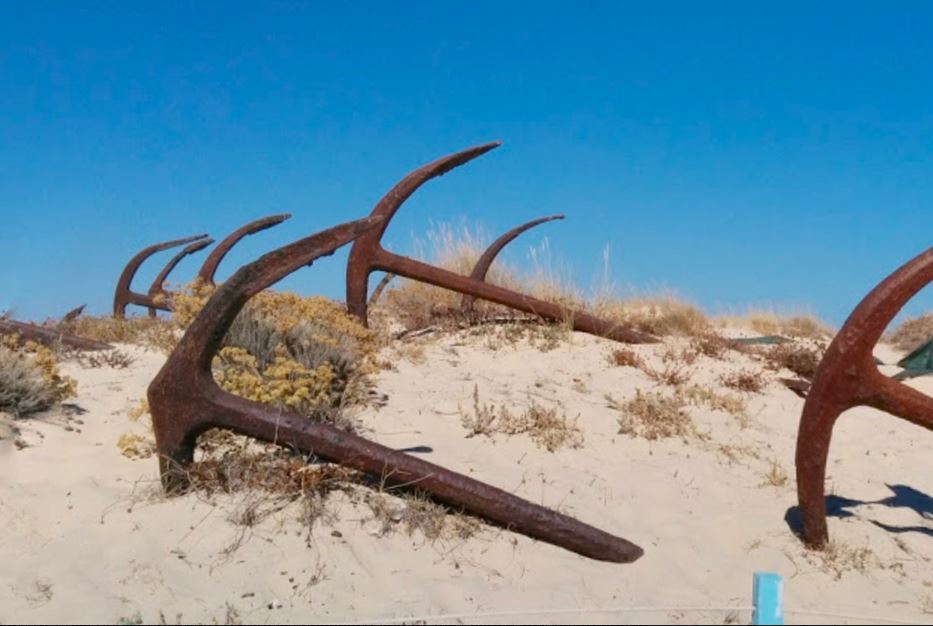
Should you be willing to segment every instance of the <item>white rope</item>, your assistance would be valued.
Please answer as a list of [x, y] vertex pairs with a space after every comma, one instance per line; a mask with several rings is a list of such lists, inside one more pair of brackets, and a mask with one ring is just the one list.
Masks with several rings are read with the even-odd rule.
[[872, 616], [848, 614], [803, 610], [795, 610], [785, 609], [784, 614], [794, 614], [803, 616], [839, 618], [865, 621], [871, 623], [876, 623], [881, 622], [895, 624], [920, 625], [927, 625], [933, 623], [933, 619], [927, 622], [918, 622]]
[[[374, 624], [398, 624], [408, 622], [433, 622], [463, 619], [479, 619], [543, 615], [560, 615], [606, 613], [634, 613], [643, 612], [648, 613], [688, 611], [698, 612], [713, 611], [755, 611], [753, 606], [708, 606], [704, 607], [614, 607], [600, 608], [536, 609], [450, 614], [441, 614], [371, 619], [351, 622], [330, 622], [331, 626], [350, 626]], [[783, 613], [803, 616], [858, 620], [874, 623], [878, 622], [922, 626], [933, 622], [919, 622], [873, 616], [815, 611], [786, 609]]]
[[371, 624], [395, 624], [407, 622], [458, 620], [459, 619], [479, 619], [539, 615], [558, 615], [600, 613], [664, 612], [689, 611], [754, 611], [754, 606], [728, 606], [724, 607], [622, 607], [563, 609], [532, 609], [452, 614], [443, 614], [372, 619], [359, 621], [328, 623], [332, 626], [351, 626]]

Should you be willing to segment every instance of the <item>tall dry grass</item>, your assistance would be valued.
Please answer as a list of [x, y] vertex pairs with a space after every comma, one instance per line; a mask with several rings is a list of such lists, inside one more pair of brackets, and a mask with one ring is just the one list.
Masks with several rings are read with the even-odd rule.
[[[602, 251], [603, 272], [588, 296], [567, 265], [562, 263], [552, 250], [549, 239], [545, 237], [538, 244], [527, 247], [528, 266], [520, 269], [497, 260], [492, 266], [486, 279], [489, 283], [503, 286], [539, 299], [598, 314], [623, 325], [660, 335], [678, 335], [695, 336], [709, 333], [712, 325], [701, 310], [669, 293], [652, 296], [624, 299], [611, 296], [614, 290], [608, 275], [608, 247]], [[409, 280], [397, 280], [397, 284], [387, 290], [383, 296], [382, 306], [408, 328], [436, 325], [445, 320], [461, 321], [458, 316], [462, 296], [458, 293]], [[418, 257], [428, 263], [464, 275], [469, 275], [490, 240], [481, 229], [462, 223], [455, 227], [443, 224], [433, 226], [424, 239], [418, 240], [414, 246]], [[477, 300], [476, 307], [480, 315], [510, 316], [517, 314], [509, 308]]]
[[[523, 269], [496, 260], [490, 270], [487, 281], [551, 302], [593, 313], [623, 326], [660, 336], [679, 336], [715, 339], [723, 326], [745, 328], [761, 334], [825, 340], [833, 335], [834, 329], [810, 313], [793, 311], [785, 314], [772, 309], [756, 308], [739, 315], [710, 316], [699, 307], [670, 290], [620, 297], [611, 277], [608, 246], [602, 250], [602, 272], [589, 290], [583, 289], [568, 267], [554, 254], [548, 238], [544, 237], [536, 244], [526, 246], [528, 263]], [[408, 329], [466, 322], [459, 313], [462, 296], [454, 292], [409, 280], [399, 279], [384, 293], [381, 307]], [[461, 222], [456, 225], [434, 224], [424, 237], [415, 240], [416, 257], [429, 263], [463, 275], [469, 275], [491, 238], [480, 228]], [[480, 316], [514, 316], [521, 315], [505, 307], [477, 300], [476, 308]]]
[[773, 309], [757, 308], [750, 308], [742, 314], [729, 314], [718, 316], [715, 320], [718, 326], [723, 327], [745, 328], [764, 335], [778, 335], [796, 338], [815, 339], [826, 339], [832, 337], [835, 333], [834, 329], [815, 315], [806, 311], [792, 311], [783, 313]]
[[933, 338], [933, 313], [928, 313], [915, 317], [906, 319], [885, 336], [885, 340], [904, 352], [911, 352], [919, 346]]

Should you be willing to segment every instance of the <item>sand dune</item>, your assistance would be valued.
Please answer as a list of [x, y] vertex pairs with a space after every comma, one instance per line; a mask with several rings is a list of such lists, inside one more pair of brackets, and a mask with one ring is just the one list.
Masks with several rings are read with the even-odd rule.
[[[147, 431], [127, 418], [165, 358], [160, 352], [121, 344], [135, 359], [129, 369], [88, 368], [66, 361], [64, 371], [79, 381], [75, 406], [16, 423], [21, 432], [0, 441], [0, 619], [3, 623], [157, 621], [222, 623], [335, 622], [468, 614], [461, 621], [701, 623], [749, 622], [752, 572], [766, 570], [784, 575], [788, 622], [851, 623], [828, 614], [933, 622], [933, 523], [933, 477], [927, 474], [930, 436], [920, 428], [867, 408], [852, 410], [839, 421], [831, 453], [827, 490], [845, 500], [829, 526], [838, 547], [834, 560], [805, 550], [785, 520], [796, 501], [792, 463], [801, 401], [757, 361], [732, 351], [721, 360], [700, 356], [690, 371], [690, 383], [718, 389], [721, 375], [743, 370], [761, 372], [768, 382], [761, 392], [745, 394], [748, 422], [704, 405], [688, 408], [700, 436], [652, 441], [619, 433], [619, 412], [610, 407], [605, 395], [624, 402], [640, 390], [670, 392], [637, 368], [612, 366], [606, 358], [618, 344], [578, 333], [548, 352], [522, 341], [498, 346], [487, 337], [463, 332], [417, 338], [381, 355], [397, 365], [378, 374], [378, 391], [387, 395], [385, 405], [360, 411], [367, 436], [394, 448], [411, 448], [427, 459], [570, 514], [645, 547], [646, 555], [631, 566], [602, 563], [487, 525], [471, 538], [428, 540], [418, 532], [385, 531], [358, 494], [337, 492], [327, 500], [327, 514], [308, 531], [293, 503], [249, 528], [233, 521], [249, 494], [208, 498], [194, 494], [165, 500], [159, 493], [155, 458], [129, 460], [115, 444], [122, 433]], [[550, 452], [525, 435], [467, 436], [460, 414], [472, 410], [474, 391], [482, 402], [520, 410], [534, 401], [577, 420], [583, 444]], [[668, 339], [663, 345], [631, 348], [647, 362], [660, 368], [664, 350], [677, 350], [684, 340]], [[933, 393], [933, 378], [920, 378], [910, 384]], [[883, 345], [877, 353], [889, 363], [897, 354]]]

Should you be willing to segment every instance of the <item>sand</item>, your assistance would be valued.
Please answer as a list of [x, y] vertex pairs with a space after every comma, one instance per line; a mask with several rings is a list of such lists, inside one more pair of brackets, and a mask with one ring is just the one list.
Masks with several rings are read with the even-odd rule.
[[[123, 433], [146, 434], [145, 426], [127, 418], [164, 360], [162, 353], [134, 346], [119, 346], [135, 359], [128, 369], [85, 368], [70, 360], [62, 367], [80, 386], [74, 405], [16, 423], [20, 434], [0, 434], [0, 622], [253, 623], [404, 621], [478, 622], [749, 623], [753, 572], [770, 570], [784, 576], [787, 623], [860, 623], [882, 619], [933, 622], [933, 507], [928, 432], [870, 408], [851, 410], [838, 423], [831, 452], [827, 490], [855, 502], [830, 521], [830, 534], [848, 556], [833, 564], [804, 549], [784, 518], [796, 503], [792, 460], [802, 400], [778, 383], [774, 371], [762, 392], [746, 395], [749, 424], [711, 408], [693, 407], [689, 411], [706, 439], [648, 441], [618, 433], [618, 413], [607, 405], [606, 393], [623, 402], [640, 391], [666, 390], [637, 368], [611, 366], [606, 357], [617, 345], [580, 334], [546, 352], [523, 340], [515, 345], [490, 345], [489, 338], [463, 333], [417, 338], [386, 354], [397, 366], [378, 375], [378, 391], [387, 395], [384, 406], [364, 409], [359, 416], [369, 437], [395, 448], [421, 447], [422, 457], [572, 515], [643, 546], [646, 555], [631, 565], [603, 563], [488, 525], [472, 538], [429, 541], [420, 533], [385, 532], [358, 498], [339, 492], [327, 499], [327, 514], [307, 532], [295, 503], [250, 528], [234, 522], [248, 494], [210, 498], [194, 494], [168, 499], [159, 495], [156, 459], [128, 459], [116, 445]], [[583, 446], [549, 452], [524, 435], [467, 436], [460, 414], [472, 409], [474, 388], [483, 402], [521, 410], [533, 401], [575, 418], [583, 435]], [[717, 386], [720, 374], [762, 366], [741, 354], [729, 353], [723, 361], [701, 357], [694, 366], [691, 383]], [[662, 353], [683, 340], [667, 340], [666, 345], [633, 347], [645, 360], [660, 366]], [[882, 345], [877, 355], [891, 363], [898, 354]], [[933, 377], [910, 383], [933, 393]]]

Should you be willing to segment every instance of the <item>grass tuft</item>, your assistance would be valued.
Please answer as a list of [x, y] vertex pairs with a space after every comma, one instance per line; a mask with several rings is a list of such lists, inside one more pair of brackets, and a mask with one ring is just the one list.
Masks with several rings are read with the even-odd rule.
[[536, 445], [552, 452], [565, 447], [581, 448], [585, 439], [576, 419], [570, 420], [554, 408], [547, 408], [534, 401], [521, 413], [515, 414], [503, 406], [498, 407], [479, 402], [478, 386], [474, 386], [472, 413], [460, 409], [461, 423], [468, 430], [467, 439], [481, 434], [491, 438], [493, 434], [515, 435], [524, 434], [529, 436]]
[[905, 352], [911, 352], [921, 345], [933, 338], [933, 313], [927, 313], [917, 317], [906, 319], [893, 330], [886, 335], [885, 339], [897, 348]]
[[15, 337], [6, 336], [0, 344], [0, 410], [12, 413], [14, 417], [21, 417], [48, 409], [68, 398], [77, 394], [77, 382], [60, 373], [54, 354], [50, 349], [30, 341], [20, 345]]
[[686, 409], [686, 402], [681, 394], [670, 395], [656, 392], [643, 392], [637, 389], [635, 397], [624, 402], [619, 402], [607, 394], [606, 399], [610, 407], [620, 412], [618, 420], [619, 433], [650, 440], [654, 440], [678, 437], [687, 439], [699, 436], [696, 426]]

